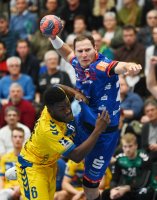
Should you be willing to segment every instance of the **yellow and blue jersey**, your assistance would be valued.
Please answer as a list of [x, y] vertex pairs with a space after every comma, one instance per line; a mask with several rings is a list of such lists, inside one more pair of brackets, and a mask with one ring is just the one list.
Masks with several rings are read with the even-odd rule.
[[49, 113], [46, 106], [42, 112], [41, 116], [37, 122], [35, 126], [31, 136], [24, 146], [24, 147], [21, 152], [18, 160], [21, 165], [26, 166], [31, 166], [31, 164], [34, 164], [42, 166], [48, 166], [53, 165], [57, 161], [61, 154], [62, 155], [67, 156], [69, 152], [73, 150], [75, 146], [73, 142], [73, 137], [75, 136], [75, 132], [74, 121], [71, 122], [67, 124], [62, 122], [59, 122], [52, 118]]
[[84, 161], [82, 161], [79, 163], [75, 163], [74, 161], [70, 160], [69, 159], [66, 165], [65, 176], [69, 177], [70, 179], [71, 177], [72, 182], [71, 180], [71, 185], [72, 185], [77, 189], [82, 189], [82, 183], [84, 171]]
[[4, 188], [11, 188], [15, 186], [18, 186], [19, 185], [17, 180], [7, 180], [5, 177], [5, 172], [10, 168], [14, 166], [15, 166], [15, 164], [17, 161], [17, 157], [13, 151], [10, 152], [2, 156], [0, 163], [0, 176], [3, 177], [4, 177]]

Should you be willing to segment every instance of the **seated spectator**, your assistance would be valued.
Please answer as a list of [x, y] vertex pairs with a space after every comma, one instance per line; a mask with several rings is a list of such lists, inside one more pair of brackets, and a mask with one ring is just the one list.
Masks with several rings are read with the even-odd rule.
[[2, 108], [0, 114], [0, 127], [4, 126], [6, 124], [4, 118], [5, 109], [9, 106], [13, 106], [17, 108], [19, 110], [20, 114], [19, 123], [20, 121], [23, 125], [24, 124], [30, 128], [30, 130], [34, 130], [33, 129], [35, 123], [36, 115], [35, 109], [32, 104], [32, 103], [28, 101], [23, 99], [23, 90], [21, 86], [17, 83], [13, 83], [10, 87], [9, 98], [10, 96], [9, 101], [6, 105], [2, 106]]
[[104, 14], [103, 23], [103, 28], [100, 28], [99, 31], [103, 38], [103, 43], [108, 46], [114, 49], [116, 49], [121, 46], [122, 46], [123, 42], [122, 35], [122, 28], [119, 26], [117, 24], [116, 14], [113, 12], [107, 12]]
[[141, 199], [148, 200], [153, 199], [153, 191], [150, 187], [151, 183], [150, 181], [151, 177], [151, 163], [149, 159], [149, 156], [144, 152], [140, 150], [136, 150], [138, 149], [136, 138], [133, 134], [129, 133], [127, 133], [121, 138], [122, 150], [124, 151], [116, 156], [116, 161], [113, 167], [112, 173], [111, 188], [107, 190], [105, 190], [102, 194], [102, 200], [109, 200], [113, 199], [122, 200], [137, 200]]
[[0, 14], [0, 40], [4, 42], [6, 46], [8, 56], [13, 56], [15, 54], [16, 44], [16, 43], [19, 38], [19, 34], [16, 32], [10, 29], [9, 24], [8, 18], [4, 15]]
[[82, 186], [83, 175], [84, 169], [84, 162], [76, 163], [70, 160], [68, 160], [66, 168], [65, 173], [62, 184], [62, 189], [66, 191], [70, 199], [76, 195], [76, 196], [80, 194], [80, 198], [83, 197], [85, 198]]
[[120, 25], [126, 25], [130, 24], [139, 27], [141, 23], [141, 19], [142, 11], [141, 7], [138, 5], [136, 0], [124, 0], [123, 2], [123, 6], [117, 13], [118, 17], [118, 21]]
[[147, 13], [146, 18], [146, 22], [147, 24], [143, 27], [140, 28], [138, 32], [138, 41], [144, 45], [146, 47], [148, 47], [153, 44], [152, 31], [153, 28], [157, 26], [157, 10], [153, 9], [155, 10], [151, 10]]
[[38, 94], [36, 94], [36, 102], [43, 102], [43, 93], [46, 89], [48, 87], [51, 85], [56, 84], [61, 84], [66, 85], [70, 87], [72, 87], [72, 84], [69, 77], [67, 73], [59, 70], [58, 68], [59, 62], [59, 56], [56, 51], [51, 50], [47, 52], [46, 52], [44, 57], [45, 65], [46, 72], [40, 75], [38, 81], [39, 81], [38, 85], [39, 85], [37, 90], [38, 92]]
[[7, 52], [6, 47], [6, 46], [4, 42], [0, 41], [0, 78], [2, 78], [4, 76], [8, 74], [7, 64], [6, 63], [7, 55], [6, 50]]
[[97, 32], [94, 32], [92, 35], [94, 39], [96, 47], [99, 53], [101, 53], [108, 58], [113, 60], [114, 58], [114, 54], [112, 49], [103, 43], [103, 40], [101, 34]]
[[58, 5], [58, 0], [47, 0], [43, 3], [45, 3], [44, 7], [45, 5], [44, 12], [43, 10], [41, 14], [42, 16], [49, 15], [53, 15], [60, 16], [60, 9]]
[[9, 200], [7, 199], [14, 200], [12, 199], [16, 200], [20, 198], [20, 189], [19, 184], [17, 180], [7, 180], [5, 177], [5, 173], [7, 170], [15, 165], [17, 161], [17, 157], [21, 150], [23, 145], [24, 139], [24, 130], [21, 128], [16, 128], [12, 130], [11, 138], [13, 149], [12, 151], [2, 156], [0, 164], [0, 199], [3, 200]]
[[83, 15], [79, 15], [74, 18], [73, 33], [71, 34], [69, 34], [69, 36], [74, 35], [75, 37], [79, 36], [83, 34], [90, 34], [90, 33], [87, 29], [87, 24], [84, 16]]
[[[38, 28], [33, 35], [29, 36], [28, 40], [29, 40], [31, 48], [31, 53], [35, 55], [39, 61], [40, 62], [42, 62], [43, 61], [45, 52], [49, 51], [47, 50], [52, 50], [52, 46], [49, 40], [41, 34], [41, 32]], [[39, 17], [38, 22], [38, 27], [40, 23], [40, 21], [42, 17]]]
[[145, 101], [144, 108], [145, 120], [147, 116], [147, 120], [144, 124], [141, 132], [142, 148], [146, 150], [150, 157], [150, 158], [153, 162], [157, 162], [157, 101], [154, 99], [150, 98]]
[[5, 111], [5, 119], [7, 123], [7, 125], [6, 125], [0, 129], [0, 156], [13, 150], [13, 145], [11, 141], [11, 136], [12, 132], [15, 127], [19, 127], [23, 129], [25, 134], [25, 136], [24, 141], [25, 141], [30, 137], [31, 133], [29, 128], [23, 124], [19, 122], [20, 114], [18, 109], [12, 106], [8, 107], [7, 107]]
[[[64, 4], [60, 12], [61, 14], [60, 16], [62, 20], [64, 20], [65, 25], [64, 27], [63, 34], [67, 36], [68, 34], [72, 33], [74, 29], [73, 26], [74, 22], [74, 18], [79, 15], [84, 15], [84, 16], [86, 20], [88, 25], [89, 25], [91, 18], [91, 11], [87, 8], [89, 7], [84, 6], [82, 2], [81, 4], [81, 0], [77, 0], [73, 1], [66, 0], [65, 5]], [[92, 27], [92, 24], [91, 25]]]
[[3, 105], [9, 102], [9, 89], [11, 85], [11, 84], [15, 82], [20, 84], [22, 86], [23, 90], [23, 94], [24, 94], [23, 98], [26, 100], [32, 101], [34, 98], [35, 91], [35, 87], [34, 85], [31, 77], [27, 75], [20, 73], [21, 67], [21, 62], [20, 58], [16, 57], [11, 57], [7, 59], [7, 64], [8, 70], [10, 74], [11, 75], [6, 75], [6, 76], [0, 79], [0, 98], [1, 102], [0, 103]]
[[141, 72], [139, 74], [132, 76], [127, 76], [126, 79], [129, 86], [132, 91], [137, 93], [144, 99], [148, 97], [149, 93], [146, 86], [146, 79], [144, 75], [145, 57], [145, 47], [137, 41], [137, 33], [135, 27], [131, 25], [127, 25], [123, 27], [123, 39], [124, 43], [123, 46], [115, 50], [115, 60], [123, 61], [128, 62], [134, 62], [140, 64], [141, 64], [142, 68]]
[[10, 29], [19, 33], [20, 40], [21, 39], [28, 39], [29, 35], [30, 35], [34, 34], [37, 29], [37, 17], [32, 13], [28, 10], [28, 5], [27, 0], [16, 0], [16, 4], [17, 14], [11, 16], [10, 25]]
[[92, 17], [93, 15], [92, 22], [93, 23], [92, 27], [97, 30], [98, 29], [102, 27], [103, 25], [103, 18], [104, 14], [110, 11], [112, 12], [116, 12], [115, 5], [115, 4], [114, 0], [94, 0], [93, 2]]
[[129, 91], [129, 87], [127, 83], [125, 78], [123, 76], [119, 76], [120, 88], [121, 107], [122, 117], [123, 115], [123, 120], [128, 123], [135, 119], [137, 120], [141, 117], [143, 106], [143, 101], [139, 95], [135, 93]]
[[39, 68], [40, 68], [38, 59], [32, 54], [31, 55], [30, 49], [30, 45], [28, 41], [22, 39], [17, 41], [16, 51], [17, 55], [21, 60], [21, 73], [29, 75], [33, 80], [35, 86], [37, 87], [38, 82]]

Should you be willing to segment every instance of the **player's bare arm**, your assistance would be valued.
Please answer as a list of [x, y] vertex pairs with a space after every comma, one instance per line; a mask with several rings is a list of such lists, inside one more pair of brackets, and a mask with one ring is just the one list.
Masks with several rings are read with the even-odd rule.
[[60, 84], [56, 84], [63, 89], [66, 93], [67, 94], [69, 95], [67, 96], [74, 97], [76, 100], [81, 101], [82, 101], [88, 104], [88, 99], [83, 95], [84, 94], [79, 91], [73, 88], [69, 87], [65, 85]]
[[151, 64], [150, 68], [148, 72], [148, 74], [146, 78], [147, 87], [148, 89], [155, 98], [157, 99], [157, 82], [155, 74], [155, 70], [157, 62], [157, 56], [153, 56], [151, 60]]
[[52, 44], [55, 49], [60, 55], [62, 57], [68, 62], [70, 62], [70, 60], [74, 57], [74, 53], [73, 51], [68, 44], [64, 43], [58, 36], [50, 36], [49, 39], [50, 40]]
[[118, 63], [115, 68], [114, 71], [116, 74], [120, 74], [131, 75], [135, 75], [139, 73], [141, 71], [142, 67], [140, 64], [138, 64], [130, 62], [118, 62]]
[[108, 113], [107, 111], [103, 111], [102, 113], [98, 115], [98, 117], [96, 121], [95, 128], [91, 134], [86, 141], [84, 141], [81, 145], [76, 148], [70, 153], [68, 157], [75, 162], [80, 162], [92, 149], [96, 143], [99, 136], [102, 132], [106, 130], [107, 126], [110, 122], [110, 118]]

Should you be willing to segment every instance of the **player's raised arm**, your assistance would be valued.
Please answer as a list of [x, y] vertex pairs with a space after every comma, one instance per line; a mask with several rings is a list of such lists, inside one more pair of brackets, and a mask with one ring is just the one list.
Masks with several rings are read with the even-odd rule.
[[51, 42], [55, 50], [68, 62], [70, 62], [71, 58], [75, 57], [74, 56], [74, 53], [72, 49], [57, 36], [62, 30], [63, 29], [63, 25], [61, 19], [54, 15], [47, 15], [41, 19], [40, 24], [40, 29], [43, 35], [47, 37], [49, 37], [49, 39]]

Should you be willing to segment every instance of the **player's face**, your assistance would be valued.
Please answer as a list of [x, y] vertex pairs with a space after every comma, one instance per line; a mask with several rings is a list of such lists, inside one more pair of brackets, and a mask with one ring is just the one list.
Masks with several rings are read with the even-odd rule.
[[73, 120], [73, 116], [70, 103], [68, 98], [67, 97], [64, 101], [57, 103], [55, 103], [52, 107], [50, 111], [51, 112], [51, 116], [58, 121], [68, 123], [66, 122], [71, 122], [69, 121]]
[[122, 148], [125, 155], [130, 158], [134, 158], [136, 155], [137, 148], [137, 144], [136, 144], [133, 142], [129, 142], [123, 141], [122, 144]]
[[85, 40], [79, 41], [76, 42], [75, 49], [75, 54], [78, 59], [79, 62], [83, 68], [86, 68], [87, 67], [95, 60], [97, 51], [96, 52], [96, 48], [94, 48], [90, 40], [86, 39]]

